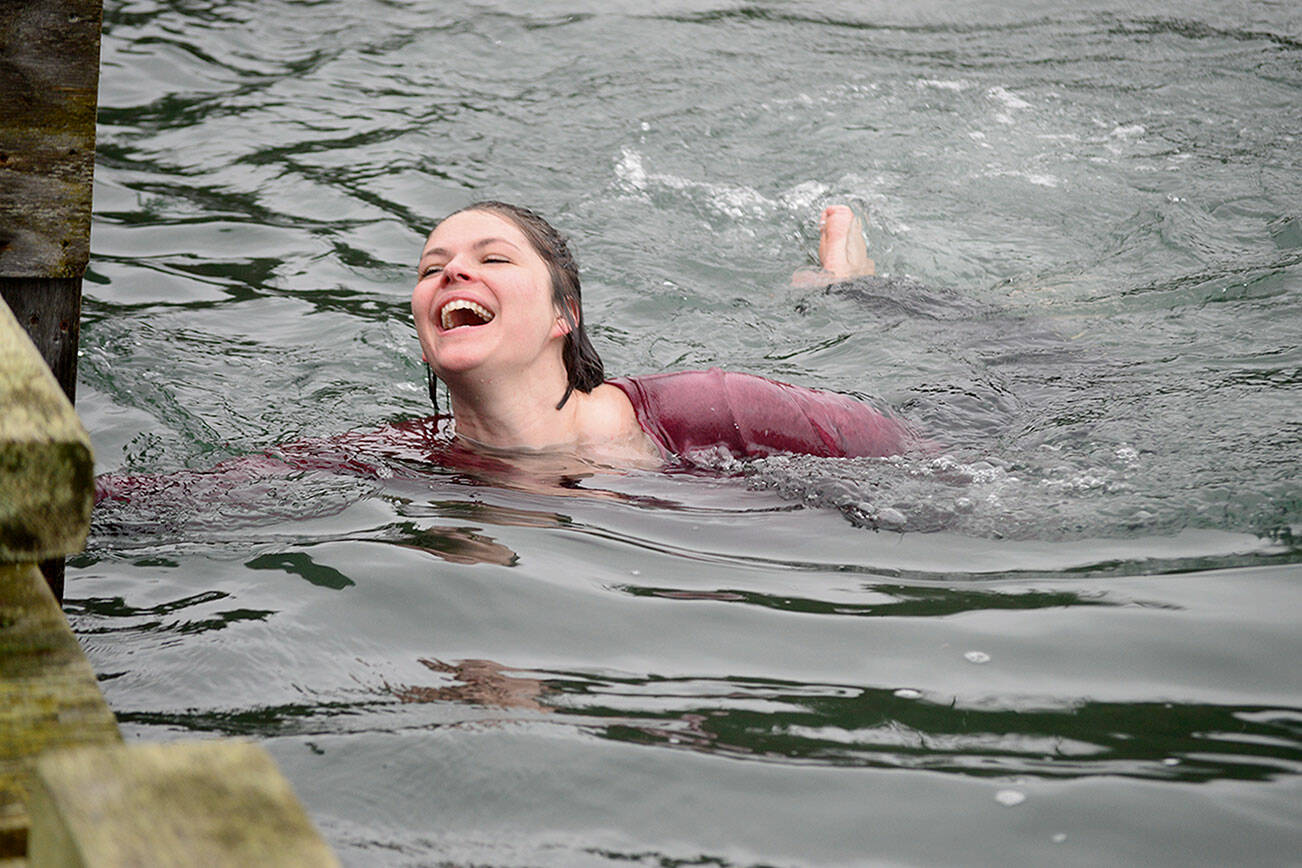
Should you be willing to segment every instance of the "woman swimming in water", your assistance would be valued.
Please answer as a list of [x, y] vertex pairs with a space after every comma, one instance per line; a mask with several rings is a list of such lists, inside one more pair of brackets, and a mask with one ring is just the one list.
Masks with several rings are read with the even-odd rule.
[[[849, 397], [716, 369], [605, 379], [604, 367], [584, 328], [578, 270], [564, 238], [542, 218], [528, 210], [498, 202], [482, 202], [448, 216], [432, 231], [422, 253], [411, 305], [435, 403], [434, 376], [448, 384], [456, 434], [450, 444], [437, 417], [399, 422], [374, 430], [282, 443], [263, 454], [229, 459], [210, 471], [161, 474], [107, 474], [96, 479], [96, 501], [140, 498], [166, 504], [168, 493], [193, 501], [196, 492], [217, 500], [290, 472], [308, 470], [390, 477], [424, 461], [459, 466], [531, 487], [554, 490], [554, 477], [604, 467], [657, 467], [675, 455], [689, 460], [706, 450], [742, 458], [786, 452], [838, 457], [890, 455], [925, 445], [902, 422]], [[843, 205], [822, 213], [819, 271], [798, 272], [793, 280], [802, 285], [830, 284], [873, 273], [857, 218]]]
[[[497, 450], [564, 452], [613, 466], [658, 464], [671, 454], [685, 455], [700, 449], [725, 449], [737, 458], [788, 452], [840, 457], [888, 455], [904, 451], [916, 441], [905, 424], [847, 396], [788, 385], [757, 376], [714, 370], [609, 379], [584, 327], [578, 269], [564, 238], [543, 218], [525, 208], [492, 201], [473, 204], [445, 218], [431, 233], [420, 258], [411, 306], [434, 398], [434, 376], [443, 381], [450, 392], [456, 435], [472, 447]], [[803, 285], [831, 283], [874, 273], [856, 216], [844, 205], [825, 209], [820, 226], [820, 272], [800, 272], [792, 279]]]

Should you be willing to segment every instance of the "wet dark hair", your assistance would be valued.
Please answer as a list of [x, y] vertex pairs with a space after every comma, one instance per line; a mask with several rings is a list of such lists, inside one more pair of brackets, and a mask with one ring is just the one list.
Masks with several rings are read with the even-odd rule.
[[[567, 373], [567, 389], [555, 409], [561, 409], [575, 389], [587, 393], [605, 381], [604, 365], [586, 333], [583, 322], [581, 291], [578, 267], [565, 238], [545, 219], [532, 210], [500, 201], [488, 200], [473, 203], [449, 214], [444, 220], [461, 213], [472, 211], [486, 211], [507, 220], [520, 230], [547, 266], [552, 282], [553, 302], [570, 327], [562, 347], [562, 357]], [[431, 368], [429, 378], [429, 391], [437, 413], [438, 407], [435, 386], [436, 381]]]

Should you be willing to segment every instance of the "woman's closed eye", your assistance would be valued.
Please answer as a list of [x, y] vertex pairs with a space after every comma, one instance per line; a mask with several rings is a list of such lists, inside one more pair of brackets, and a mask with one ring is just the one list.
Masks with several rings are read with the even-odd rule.
[[[509, 255], [497, 253], [490, 253], [482, 256], [480, 260], [480, 264], [509, 264], [513, 261]], [[419, 279], [425, 279], [440, 274], [446, 267], [442, 264], [431, 264], [420, 270], [418, 275]]]

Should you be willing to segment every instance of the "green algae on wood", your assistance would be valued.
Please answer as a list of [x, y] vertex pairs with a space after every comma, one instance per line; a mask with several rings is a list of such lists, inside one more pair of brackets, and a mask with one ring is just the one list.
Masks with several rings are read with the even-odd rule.
[[100, 0], [0, 0], [0, 277], [80, 278], [88, 260], [102, 7]]
[[72, 868], [115, 868], [174, 865], [288, 868], [292, 866], [338, 866], [337, 859], [315, 830], [291, 788], [264, 749], [248, 742], [226, 740], [185, 743], [80, 748], [49, 753], [38, 762], [29, 853], [31, 866], [56, 865]]
[[0, 564], [0, 858], [21, 856], [25, 853], [28, 821], [26, 809], [35, 761], [42, 751], [60, 747], [119, 743], [121, 738], [114, 718], [104, 701], [93, 672], [46, 583], [34, 564]]
[[4, 303], [0, 301], [0, 406], [5, 410], [0, 415], [0, 562], [34, 562], [82, 550], [88, 530], [93, 496], [93, 459], [88, 435], [67, 398], [32, 343]]

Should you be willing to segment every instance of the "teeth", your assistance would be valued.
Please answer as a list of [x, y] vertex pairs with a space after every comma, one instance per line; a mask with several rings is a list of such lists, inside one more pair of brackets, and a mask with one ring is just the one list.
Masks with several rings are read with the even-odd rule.
[[452, 329], [457, 325], [453, 317], [454, 312], [460, 310], [468, 310], [482, 320], [482, 324], [489, 322], [493, 319], [493, 314], [479, 304], [469, 300], [457, 299], [449, 302], [442, 307], [440, 313], [442, 327], [446, 330]]

